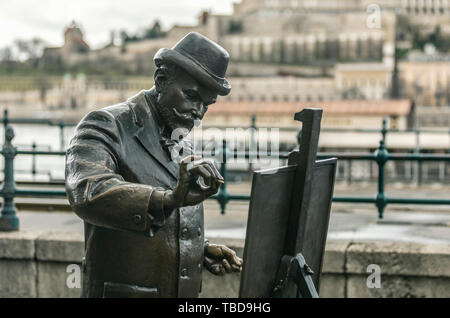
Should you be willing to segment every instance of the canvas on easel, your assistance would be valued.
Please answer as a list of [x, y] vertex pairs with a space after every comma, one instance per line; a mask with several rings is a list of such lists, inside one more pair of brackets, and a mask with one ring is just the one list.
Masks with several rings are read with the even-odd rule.
[[289, 155], [288, 166], [254, 172], [253, 177], [245, 246], [243, 271], [241, 276], [240, 297], [246, 298], [255, 297], [314, 297], [318, 291], [331, 207], [337, 160], [336, 158], [316, 161], [317, 150], [322, 109], [305, 109], [295, 115], [295, 119], [303, 122], [300, 148]]

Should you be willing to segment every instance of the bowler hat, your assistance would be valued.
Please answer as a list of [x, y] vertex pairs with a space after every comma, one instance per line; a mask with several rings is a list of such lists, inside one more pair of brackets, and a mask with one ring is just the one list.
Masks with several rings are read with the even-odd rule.
[[155, 64], [159, 67], [162, 63], [169, 62], [175, 64], [183, 69], [200, 82], [220, 95], [227, 95], [231, 89], [230, 83], [225, 79], [225, 75], [229, 60], [229, 55], [227, 51], [219, 45], [200, 34], [196, 32], [190, 32], [178, 42], [175, 46], [170, 49], [162, 48], [155, 54], [154, 59]]

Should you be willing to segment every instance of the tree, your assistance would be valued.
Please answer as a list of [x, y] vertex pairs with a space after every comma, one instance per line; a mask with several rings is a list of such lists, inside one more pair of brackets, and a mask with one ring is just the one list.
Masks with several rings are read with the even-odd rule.
[[14, 58], [13, 52], [11, 48], [7, 46], [1, 49], [0, 50], [0, 65], [2, 65], [5, 67], [6, 73], [10, 73], [13, 71], [15, 63]]
[[37, 38], [32, 38], [31, 40], [26, 40], [18, 39], [14, 42], [19, 52], [19, 59], [29, 62], [32, 67], [36, 68], [39, 63], [39, 59], [42, 55], [43, 51], [46, 46], [46, 42], [41, 39]]
[[138, 41], [141, 39], [135, 35], [131, 36], [129, 36], [125, 30], [121, 30], [120, 33], [120, 37], [123, 45], [128, 42], [133, 42]]
[[122, 43], [125, 43], [129, 37], [128, 36], [127, 32], [125, 30], [121, 30], [120, 33], [120, 38]]
[[34, 38], [30, 40], [26, 40], [18, 39], [14, 42], [19, 51], [23, 55], [25, 59], [35, 59], [40, 57], [46, 45], [44, 41], [38, 38]]
[[0, 50], [0, 61], [3, 62], [9, 62], [13, 60], [13, 56], [12, 49], [8, 46], [1, 49]]
[[162, 30], [160, 23], [158, 20], [155, 20], [153, 26], [147, 29], [144, 34], [144, 39], [149, 39], [160, 38], [165, 36], [165, 34]]

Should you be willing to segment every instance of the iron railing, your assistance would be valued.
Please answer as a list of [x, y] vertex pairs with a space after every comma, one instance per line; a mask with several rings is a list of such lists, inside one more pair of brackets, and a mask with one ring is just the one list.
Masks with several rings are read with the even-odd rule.
[[[448, 134], [450, 138], [450, 129], [436, 129], [412, 128], [404, 129], [388, 128], [385, 126], [381, 128], [322, 128], [320, 132], [331, 132], [342, 133], [346, 132], [365, 133], [389, 134], [410, 133], [415, 134], [416, 144], [414, 151], [417, 153], [421, 152], [419, 141], [420, 135], [424, 133], [431, 134]], [[77, 125], [77, 121], [52, 119], [32, 118], [4, 118], [0, 118], [0, 123], [5, 123], [5, 119], [8, 123], [15, 124], [46, 125], [53, 127], [58, 127], [59, 131], [59, 150], [64, 152], [65, 146], [65, 129], [69, 127], [73, 127]], [[250, 126], [238, 126], [228, 125], [225, 127], [203, 125], [202, 129], [215, 128], [223, 129], [230, 128], [251, 129], [254, 131], [259, 128], [263, 128], [256, 125], [257, 115], [250, 115]], [[280, 131], [297, 133], [301, 131], [294, 127], [276, 127]]]
[[[419, 204], [450, 205], [450, 199], [412, 198], [397, 198], [387, 196], [385, 192], [385, 164], [389, 161], [439, 161], [450, 162], [450, 154], [430, 155], [417, 153], [411, 154], [392, 154], [388, 152], [385, 142], [386, 135], [389, 131], [386, 127], [387, 123], [384, 118], [381, 131], [382, 137], [379, 146], [374, 152], [361, 154], [355, 153], [318, 153], [317, 159], [333, 157], [350, 160], [365, 160], [374, 161], [378, 167], [378, 176], [377, 180], [378, 190], [374, 197], [363, 197], [341, 196], [332, 197], [334, 202], [360, 203], [371, 203], [375, 205], [378, 211], [378, 217], [383, 218], [384, 210], [388, 204]], [[64, 197], [68, 194], [63, 190], [18, 189], [15, 184], [14, 173], [14, 159], [16, 155], [27, 155], [64, 156], [66, 151], [38, 151], [34, 149], [30, 150], [19, 150], [13, 146], [14, 131], [10, 123], [19, 121], [9, 121], [7, 109], [5, 110], [3, 120], [5, 140], [1, 153], [4, 158], [4, 180], [0, 194], [4, 199], [0, 220], [0, 231], [6, 231], [19, 230], [19, 223], [14, 202], [15, 196], [35, 196], [40, 197], [57, 196]], [[222, 185], [218, 193], [210, 198], [218, 201], [222, 215], [226, 212], [226, 206], [230, 200], [246, 201], [250, 200], [250, 195], [240, 194], [230, 194], [227, 190], [227, 158], [231, 157], [225, 140], [223, 140], [221, 152], [222, 158], [220, 170], [225, 182]], [[261, 156], [260, 153], [245, 152], [243, 156], [248, 159]], [[279, 154], [279, 159], [287, 159], [288, 153]], [[233, 151], [231, 155], [237, 158], [239, 154]]]

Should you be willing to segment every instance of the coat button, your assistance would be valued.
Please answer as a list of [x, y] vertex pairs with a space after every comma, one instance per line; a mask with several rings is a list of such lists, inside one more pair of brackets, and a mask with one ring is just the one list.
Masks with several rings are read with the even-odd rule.
[[181, 237], [184, 241], [187, 237], [188, 231], [188, 230], [187, 228], [183, 228], [182, 230]]
[[138, 224], [141, 222], [142, 218], [142, 216], [138, 214], [137, 214], [135, 215], [134, 216], [134, 221], [137, 225]]
[[181, 276], [183, 277], [187, 276], [187, 269], [185, 268], [184, 267], [181, 271]]

